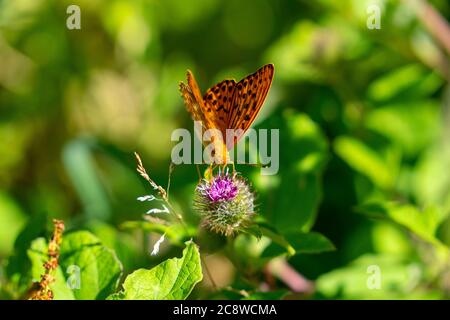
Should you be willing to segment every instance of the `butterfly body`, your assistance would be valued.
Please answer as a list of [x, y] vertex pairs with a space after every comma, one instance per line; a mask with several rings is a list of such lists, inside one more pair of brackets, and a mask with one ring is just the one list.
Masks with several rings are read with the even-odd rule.
[[[254, 121], [266, 98], [272, 82], [275, 67], [271, 64], [267, 64], [238, 82], [234, 80], [225, 80], [208, 89], [202, 97], [200, 89], [191, 71], [187, 71], [187, 84], [180, 82], [180, 90], [188, 112], [192, 115], [194, 120], [202, 122], [202, 128], [208, 130], [212, 129], [218, 134], [213, 133], [210, 140], [213, 145], [213, 162], [218, 163], [231, 163], [228, 152], [245, 133]], [[226, 139], [228, 129], [235, 130], [234, 134], [231, 139]], [[197, 132], [201, 137], [203, 132]]]

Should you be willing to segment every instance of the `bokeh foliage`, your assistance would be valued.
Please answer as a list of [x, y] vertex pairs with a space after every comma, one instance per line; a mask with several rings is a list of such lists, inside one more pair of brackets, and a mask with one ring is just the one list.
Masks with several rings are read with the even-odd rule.
[[[232, 245], [223, 239], [203, 233], [202, 249], [231, 255], [236, 269], [228, 281], [238, 288], [248, 289], [248, 281], [274, 257], [290, 255], [289, 264], [307, 278], [317, 282], [313, 298], [448, 298], [450, 287], [449, 255], [450, 235], [450, 135], [449, 54], [420, 19], [412, 1], [388, 0], [294, 1], [244, 0], [194, 0], [190, 1], [124, 0], [0, 0], [0, 262], [0, 298], [16, 298], [41, 271], [39, 265], [48, 232], [46, 215], [66, 220], [69, 240], [89, 230], [82, 238], [101, 246], [90, 254], [102, 256], [98, 266], [112, 261], [106, 252], [114, 249], [126, 274], [140, 267], [149, 267], [180, 253], [184, 239], [179, 232], [139, 222], [148, 207], [135, 199], [150, 191], [134, 170], [133, 150], [139, 151], [153, 180], [165, 186], [172, 145], [170, 134], [177, 127], [193, 128], [176, 87], [188, 68], [193, 70], [203, 90], [226, 77], [239, 79], [267, 62], [275, 63], [275, 76], [271, 92], [254, 127], [280, 129], [280, 172], [274, 176], [261, 176], [256, 168], [237, 166], [252, 182], [258, 196], [262, 240], [258, 241], [251, 235], [240, 235]], [[198, 218], [190, 209], [197, 176], [194, 165], [175, 167], [170, 192], [176, 207], [182, 209], [195, 234]], [[153, 233], [172, 232], [174, 247], [166, 246], [158, 257], [149, 257]], [[370, 30], [366, 27], [367, 5], [376, 3], [382, 8], [381, 29]], [[66, 7], [71, 4], [80, 5], [82, 30], [66, 29]], [[366, 285], [369, 265], [378, 265], [383, 273], [382, 290], [369, 290]], [[450, 17], [450, 4], [443, 0], [429, 1], [447, 22]], [[82, 293], [79, 298], [106, 298], [103, 286]], [[204, 285], [194, 290], [192, 297], [209, 297]], [[104, 287], [116, 281], [119, 265], [109, 279], [102, 279]], [[277, 281], [275, 293], [284, 297], [286, 285]], [[217, 269], [228, 268], [224, 262]]]

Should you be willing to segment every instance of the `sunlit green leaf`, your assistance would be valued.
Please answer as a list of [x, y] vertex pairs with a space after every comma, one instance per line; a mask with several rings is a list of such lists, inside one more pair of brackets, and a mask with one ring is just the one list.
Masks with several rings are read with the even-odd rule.
[[0, 192], [0, 244], [0, 256], [4, 256], [9, 254], [13, 248], [14, 241], [20, 230], [25, 223], [25, 215], [13, 200], [6, 194]]
[[443, 81], [437, 74], [428, 72], [423, 66], [416, 64], [412, 64], [397, 69], [381, 77], [371, 84], [368, 90], [370, 98], [379, 101], [385, 101], [393, 98], [402, 95], [406, 98], [417, 98], [429, 95], [437, 90], [442, 85]]
[[358, 140], [354, 138], [346, 136], [341, 136], [336, 139], [334, 143], [334, 148], [337, 154], [351, 167], [358, 172], [368, 177], [376, 185], [384, 189], [389, 189], [393, 187], [395, 178], [387, 163], [373, 150]]
[[423, 210], [422, 211], [411, 205], [404, 205], [396, 203], [369, 203], [359, 207], [358, 210], [373, 217], [386, 218], [391, 220], [406, 228], [423, 239], [439, 246], [441, 246], [440, 241], [435, 237], [437, 228], [447, 216], [449, 212], [445, 212], [435, 207], [430, 207]]
[[289, 292], [290, 291], [282, 290], [277, 290], [279, 291], [259, 292], [255, 292], [243, 298], [242, 300], [280, 300], [284, 298]]
[[372, 130], [387, 138], [391, 141], [398, 144], [407, 154], [414, 154], [420, 151], [429, 145], [429, 143], [435, 139], [440, 129], [436, 124], [439, 118], [439, 105], [433, 101], [428, 101], [418, 101], [387, 105], [373, 110], [367, 115], [366, 122], [366, 126]]
[[[49, 258], [47, 254], [48, 250], [48, 245], [47, 241], [43, 238], [38, 238], [32, 242], [31, 247], [27, 251], [28, 256], [31, 262], [31, 274], [33, 282], [39, 282], [41, 278], [45, 271], [43, 264], [48, 261]], [[75, 295], [69, 287], [66, 282], [66, 277], [62, 268], [59, 265], [56, 270], [52, 274], [55, 280], [54, 282], [50, 284], [50, 287], [53, 292], [54, 298], [56, 300], [71, 300], [75, 299]]]
[[402, 298], [433, 299], [442, 297], [439, 292], [413, 291], [418, 284], [420, 280], [422, 272], [420, 265], [406, 261], [393, 255], [364, 255], [345, 267], [330, 272], [321, 276], [316, 282], [318, 292], [326, 298], [343, 299], [397, 299]]
[[107, 248], [101, 243], [97, 237], [86, 231], [77, 231], [63, 235], [63, 240], [61, 245], [60, 264], [64, 272], [68, 272], [68, 269], [76, 267], [80, 272], [80, 287], [72, 290], [77, 299], [104, 299], [117, 287], [122, 271], [122, 265], [112, 250]]
[[321, 234], [316, 232], [311, 232], [307, 233], [301, 232], [291, 232], [281, 235], [276, 230], [266, 227], [261, 228], [263, 234], [273, 241], [265, 248], [261, 256], [263, 258], [274, 257], [285, 254], [292, 255], [304, 253], [308, 254], [326, 252], [335, 250], [335, 248], [331, 241]]
[[132, 299], [139, 300], [183, 299], [186, 299], [193, 289], [196, 284], [202, 280], [202, 272], [200, 260], [200, 254], [196, 245], [192, 241], [186, 243], [186, 247], [181, 258], [173, 258], [165, 261], [150, 270], [146, 269], [140, 269], [135, 271], [126, 278], [123, 287], [123, 291], [117, 294], [112, 295], [109, 299], [123, 299], [128, 300]]

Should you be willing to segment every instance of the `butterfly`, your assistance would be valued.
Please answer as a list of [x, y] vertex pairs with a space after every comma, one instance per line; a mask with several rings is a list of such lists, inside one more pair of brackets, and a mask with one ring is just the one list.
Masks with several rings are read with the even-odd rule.
[[[224, 80], [209, 88], [203, 96], [191, 70], [187, 70], [187, 84], [180, 82], [179, 88], [188, 112], [192, 115], [193, 119], [202, 123], [202, 130], [216, 129], [217, 134], [212, 134], [210, 141], [213, 145], [213, 149], [211, 153], [213, 162], [221, 164], [226, 164], [231, 162], [229, 158], [228, 152], [244, 135], [254, 121], [262, 106], [266, 98], [272, 83], [274, 72], [274, 64], [266, 64], [255, 72], [247, 76], [238, 82], [234, 80]], [[231, 141], [225, 141], [227, 136], [227, 129], [233, 129], [236, 133]]]

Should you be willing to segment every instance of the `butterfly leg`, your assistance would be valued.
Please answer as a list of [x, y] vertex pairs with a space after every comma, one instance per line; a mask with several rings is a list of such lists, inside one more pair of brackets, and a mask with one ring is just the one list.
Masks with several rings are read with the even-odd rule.
[[213, 177], [213, 170], [214, 170], [215, 166], [214, 167], [213, 169], [213, 166], [211, 163], [209, 167], [210, 175], [210, 180], [212, 183]]
[[197, 164], [196, 165], [197, 172], [199, 179], [198, 183], [200, 183], [202, 179], [201, 170], [200, 171], [200, 166], [201, 165]]
[[[228, 168], [229, 164], [225, 163], [227, 164], [223, 164], [222, 167], [222, 172], [225, 173], [223, 174], [228, 173]], [[235, 166], [233, 162], [230, 163], [232, 167], [232, 174], [236, 173], [235, 172]]]
[[220, 171], [220, 167], [218, 164], [208, 163], [203, 163], [209, 165], [207, 169], [205, 169], [209, 171], [208, 172], [203, 178], [203, 176], [200, 169], [200, 165], [196, 164], [197, 172], [199, 177], [199, 181], [200, 181], [204, 178], [206, 179], [209, 175], [209, 180], [212, 181], [213, 179], [214, 170], [219, 166], [219, 173]]

